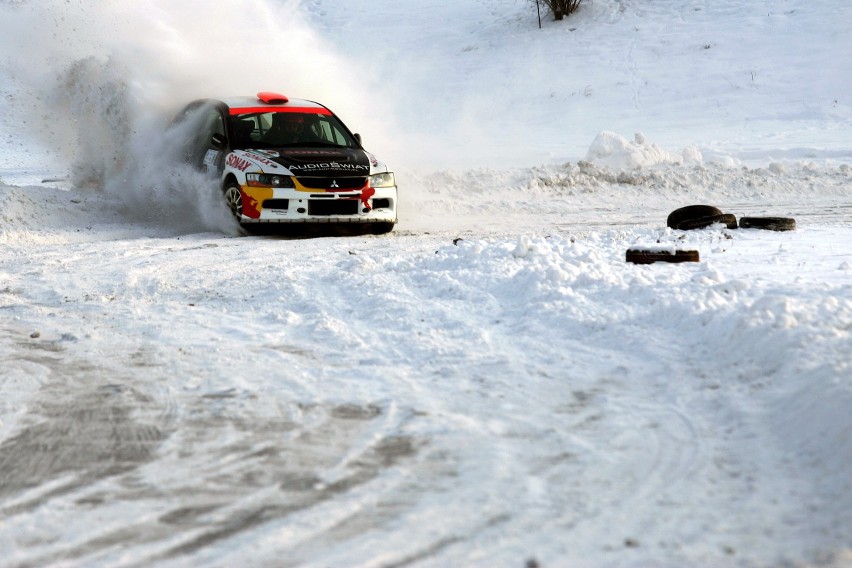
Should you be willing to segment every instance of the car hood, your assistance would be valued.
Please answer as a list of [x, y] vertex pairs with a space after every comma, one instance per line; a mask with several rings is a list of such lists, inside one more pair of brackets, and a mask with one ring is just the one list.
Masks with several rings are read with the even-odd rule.
[[256, 149], [244, 151], [244, 157], [250, 160], [268, 165], [272, 162], [287, 169], [295, 176], [365, 176], [379, 172], [386, 171], [384, 164], [380, 163], [375, 157], [361, 149], [339, 148], [281, 148], [279, 149]]

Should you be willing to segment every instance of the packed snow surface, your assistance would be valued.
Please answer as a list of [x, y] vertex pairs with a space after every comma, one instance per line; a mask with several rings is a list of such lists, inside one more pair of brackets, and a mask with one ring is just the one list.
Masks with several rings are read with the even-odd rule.
[[[169, 2], [0, 0], [0, 567], [50, 566], [561, 567], [701, 567], [852, 566], [852, 41], [852, 4], [842, 1], [586, 0], [563, 22], [538, 21], [534, 2], [489, 0], [413, 3], [390, 0]], [[389, 236], [240, 236], [210, 181], [177, 163], [172, 135], [162, 133], [170, 113], [192, 97], [254, 93], [272, 89], [327, 103], [395, 168], [401, 199], [400, 222]], [[671, 210], [701, 202], [738, 216], [794, 217], [794, 232], [711, 227], [685, 232], [665, 226]], [[657, 251], [697, 250], [700, 262], [635, 265], [624, 260], [631, 246]]]

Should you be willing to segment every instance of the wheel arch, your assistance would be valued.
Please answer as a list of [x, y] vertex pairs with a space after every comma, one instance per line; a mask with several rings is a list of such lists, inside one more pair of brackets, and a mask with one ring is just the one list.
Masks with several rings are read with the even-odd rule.
[[239, 186], [239, 181], [236, 175], [232, 172], [228, 172], [223, 181], [222, 186], [223, 190], [228, 187], [231, 183], [235, 184]]

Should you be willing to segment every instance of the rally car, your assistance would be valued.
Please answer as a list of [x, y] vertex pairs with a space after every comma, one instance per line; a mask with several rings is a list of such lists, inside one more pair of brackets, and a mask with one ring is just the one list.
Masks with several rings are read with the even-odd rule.
[[189, 104], [179, 116], [179, 121], [192, 124], [192, 139], [188, 144], [185, 157], [196, 166], [210, 173], [218, 180], [226, 203], [241, 226], [248, 229], [266, 223], [284, 223], [358, 225], [375, 234], [389, 233], [397, 221], [397, 188], [394, 175], [385, 164], [362, 148], [360, 136], [351, 132], [334, 113], [320, 103], [289, 98], [279, 93], [261, 92], [255, 97], [198, 100]]

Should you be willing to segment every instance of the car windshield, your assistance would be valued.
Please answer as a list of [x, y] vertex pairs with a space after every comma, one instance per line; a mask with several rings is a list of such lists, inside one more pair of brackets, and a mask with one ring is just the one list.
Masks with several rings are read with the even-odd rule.
[[230, 117], [233, 140], [232, 147], [236, 149], [257, 148], [277, 148], [291, 146], [359, 147], [358, 143], [343, 125], [333, 115], [320, 113], [283, 111], [272, 111], [260, 113], [237, 114]]

